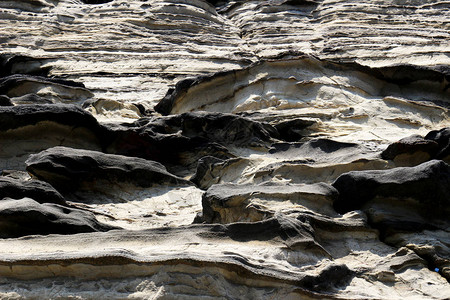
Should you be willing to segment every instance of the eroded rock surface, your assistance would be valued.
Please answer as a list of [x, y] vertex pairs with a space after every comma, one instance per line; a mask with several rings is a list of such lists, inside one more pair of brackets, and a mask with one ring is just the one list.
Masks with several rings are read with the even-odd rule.
[[107, 154], [100, 152], [62, 147], [54, 147], [30, 156], [26, 162], [28, 172], [39, 179], [47, 181], [60, 190], [77, 190], [82, 185], [81, 189], [85, 188], [94, 189], [111, 188], [104, 185], [108, 182], [111, 186], [122, 183], [126, 184], [128, 183], [140, 187], [150, 187], [156, 184], [179, 185], [186, 185], [190, 183], [169, 173], [168, 173], [164, 166], [156, 162], [134, 157], [129, 157]]
[[66, 146], [70, 147], [97, 150], [101, 150], [101, 142], [99, 141], [100, 131], [99, 125], [93, 116], [79, 107], [73, 105], [57, 104], [34, 104], [30, 105], [25, 105], [0, 107], [0, 142], [2, 146], [0, 149], [0, 169], [9, 169], [24, 170], [25, 166], [24, 162], [28, 157], [29, 154], [33, 154], [54, 146]]
[[358, 299], [447, 299], [450, 294], [450, 202], [449, 27], [449, 3], [432, 0], [360, 1], [348, 0], [276, 1], [138, 0], [0, 0], [0, 275], [0, 298], [11, 299]]
[[31, 235], [64, 234], [72, 234], [86, 232], [105, 231], [118, 228], [98, 222], [93, 214], [80, 210], [66, 207], [56, 204], [44, 203], [42, 205], [30, 198], [15, 199], [7, 198], [3, 198], [0, 202], [0, 214], [1, 218], [0, 227], [0, 234], [1, 238], [12, 238]]
[[43, 181], [34, 180], [28, 181], [5, 177], [1, 176], [0, 179], [0, 199], [7, 198], [20, 199], [26, 197], [31, 198], [40, 203], [52, 203], [64, 205], [65, 201], [62, 195], [54, 188], [49, 184]]

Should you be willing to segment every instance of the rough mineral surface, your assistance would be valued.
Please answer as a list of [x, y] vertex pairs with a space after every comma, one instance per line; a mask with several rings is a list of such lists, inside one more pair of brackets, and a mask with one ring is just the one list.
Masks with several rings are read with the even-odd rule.
[[434, 0], [250, 0], [1, 0], [0, 5], [0, 299], [448, 299], [450, 295], [450, 50], [450, 2]]

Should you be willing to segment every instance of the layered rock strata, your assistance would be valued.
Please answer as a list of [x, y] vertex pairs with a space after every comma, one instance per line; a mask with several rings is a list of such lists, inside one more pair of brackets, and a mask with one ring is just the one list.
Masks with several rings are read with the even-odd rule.
[[450, 14], [446, 1], [379, 1], [319, 0], [315, 1], [98, 0], [0, 0], [0, 299], [17, 299], [447, 299], [450, 294], [450, 198], [449, 33], [447, 21]]

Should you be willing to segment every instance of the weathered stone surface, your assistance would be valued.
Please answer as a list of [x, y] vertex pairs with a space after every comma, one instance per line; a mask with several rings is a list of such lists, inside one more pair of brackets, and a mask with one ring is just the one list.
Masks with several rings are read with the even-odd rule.
[[447, 162], [448, 164], [450, 161], [450, 128], [442, 128], [444, 129], [433, 131], [432, 131], [425, 136], [425, 139], [431, 140], [437, 142], [439, 146], [439, 150], [436, 156], [437, 159], [441, 159]]
[[[34, 99], [46, 103], [67, 103], [80, 104], [94, 96], [91, 92], [85, 88], [83, 84], [71, 81], [59, 79], [54, 79], [42, 77], [27, 75], [16, 74], [1, 78], [0, 81], [0, 93], [11, 98], [14, 103], [30, 102]], [[25, 97], [29, 97], [28, 101], [24, 101]]]
[[[14, 260], [4, 260], [8, 257], [2, 254], [0, 267], [2, 288], [8, 286], [7, 290], [17, 291], [16, 279], [26, 279], [35, 289], [19, 292], [29, 296], [45, 291], [40, 284], [48, 282], [48, 276], [62, 278], [70, 274], [75, 278], [68, 281], [63, 279], [56, 295], [67, 296], [75, 294], [70, 291], [73, 282], [77, 282], [87, 296], [109, 295], [116, 297], [125, 295], [120, 287], [128, 287], [127, 294], [137, 296], [144, 292], [136, 286], [137, 277], [145, 287], [145, 294], [155, 296], [192, 298], [199, 297], [220, 297], [224, 292], [237, 298], [277, 296], [285, 298], [314, 297], [319, 298], [356, 297], [363, 292], [356, 290], [361, 283], [366, 286], [365, 294], [374, 294], [385, 298], [391, 289], [387, 283], [395, 282], [403, 287], [397, 292], [406, 297], [418, 296], [444, 298], [447, 282], [436, 273], [422, 269], [424, 261], [408, 249], [395, 250], [374, 239], [373, 232], [367, 231], [358, 238], [346, 238], [344, 232], [334, 231], [329, 234], [320, 233], [322, 240], [336, 261], [324, 263], [322, 249], [310, 246], [311, 237], [302, 221], [282, 217], [255, 223], [240, 223], [225, 225], [198, 225], [175, 228], [163, 228], [144, 231], [112, 231], [105, 233], [79, 234], [72, 237], [66, 236], [31, 237], [26, 240], [17, 239], [8, 242], [10, 255], [14, 254]], [[26, 242], [33, 253], [40, 253], [31, 263], [21, 250]], [[428, 289], [426, 283], [420, 292], [416, 289], [423, 283], [425, 278], [434, 285]], [[109, 291], [100, 278], [107, 278], [111, 285]], [[183, 285], [181, 290], [177, 284], [166, 285], [168, 279]], [[383, 259], [371, 252], [383, 253]], [[414, 281], [408, 285], [404, 283], [407, 278]], [[0, 240], [0, 246], [6, 245], [6, 240]], [[52, 245], [53, 252], [49, 252], [48, 245]], [[96, 288], [87, 282], [99, 284]], [[10, 265], [17, 269], [11, 273]], [[102, 251], [98, 251], [98, 245], [102, 245]]]
[[[447, 299], [449, 294], [449, 167], [449, 87], [448, 26], [449, 12], [446, 2], [409, 0], [216, 1], [198, 0], [5, 0], [0, 3], [0, 200], [8, 217], [0, 218], [0, 248], [0, 298], [164, 299]], [[25, 173], [27, 158], [31, 164]]]
[[[277, 130], [268, 124], [253, 121], [247, 118], [229, 114], [196, 112], [166, 117], [144, 118], [133, 123], [110, 127], [110, 138], [106, 150], [110, 153], [140, 157], [157, 161], [166, 165], [176, 172], [182, 174], [189, 170], [196, 168], [198, 160], [206, 156], [211, 156], [221, 159], [231, 158], [239, 154], [238, 148], [268, 148], [273, 138], [278, 136]], [[176, 165], [182, 165], [184, 168], [176, 168]]]
[[448, 280], [450, 280], [450, 253], [449, 240], [450, 232], [446, 229], [440, 230], [425, 230], [413, 232], [398, 232], [387, 237], [385, 241], [388, 243], [397, 247], [406, 247], [412, 250], [427, 261], [429, 269], [436, 271]]
[[414, 135], [409, 137], [402, 139], [388, 146], [387, 149], [382, 152], [381, 156], [385, 159], [393, 160], [397, 166], [413, 166], [424, 162], [436, 156], [439, 151], [439, 144], [433, 140], [425, 139], [419, 135]]
[[55, 187], [63, 191], [75, 191], [79, 188], [98, 190], [110, 188], [116, 184], [127, 183], [140, 187], [150, 187], [156, 184], [163, 184], [186, 185], [190, 183], [183, 179], [168, 173], [164, 166], [156, 162], [134, 157], [128, 157], [116, 155], [106, 154], [100, 152], [62, 147], [55, 147], [30, 156], [26, 163], [28, 172], [40, 179], [50, 183]]
[[[332, 63], [309, 56], [289, 56], [285, 58], [261, 61], [243, 69], [218, 73], [178, 82], [176, 88], [169, 91], [163, 100], [155, 106], [156, 110], [164, 114], [176, 114], [199, 110], [233, 113], [252, 111], [276, 113], [282, 116], [286, 114], [312, 118], [316, 125], [314, 133], [321, 136], [336, 137], [343, 141], [350, 142], [356, 140], [372, 141], [377, 140], [398, 140], [398, 135], [424, 134], [436, 126], [444, 127], [449, 125], [448, 108], [435, 103], [448, 103], [449, 89], [442, 89], [442, 80], [447, 76], [445, 72], [429, 71], [436, 75], [422, 78], [421, 75], [398, 78], [398, 67], [391, 67], [384, 69], [373, 69], [355, 64]], [[411, 68], [411, 74], [421, 74], [424, 70]]]
[[58, 146], [64, 146], [94, 150], [102, 150], [100, 138], [104, 135], [100, 126], [94, 117], [79, 107], [73, 105], [53, 104], [47, 105], [24, 105], [5, 107], [0, 107], [0, 142], [2, 146], [0, 149], [0, 169], [13, 169], [24, 170], [25, 166], [24, 162], [30, 154], [34, 154], [51, 147]]
[[1, 218], [0, 227], [0, 238], [11, 238], [37, 234], [72, 234], [86, 232], [105, 231], [118, 228], [99, 223], [93, 214], [84, 211], [66, 207], [56, 204], [47, 203], [41, 204], [30, 198], [15, 199], [7, 198], [3, 198], [0, 202], [0, 214]]
[[258, 153], [242, 158], [221, 159], [221, 160], [206, 158], [199, 161], [197, 172], [191, 179], [200, 187], [205, 189], [216, 183], [224, 183], [228, 182], [239, 183], [260, 183], [268, 181], [298, 183], [315, 183], [324, 182], [331, 183], [341, 174], [353, 170], [387, 169], [396, 165], [380, 158], [381, 149], [375, 144], [369, 143], [361, 144], [347, 143], [326, 139], [313, 139], [303, 143], [274, 143], [268, 152]]
[[24, 170], [25, 166], [24, 162], [30, 154], [34, 154], [51, 147], [58, 146], [64, 146], [94, 150], [102, 150], [100, 138], [104, 135], [103, 131], [93, 116], [79, 107], [72, 105], [55, 104], [39, 105], [24, 105], [5, 107], [0, 107], [0, 142], [2, 146], [0, 149], [0, 169], [9, 169]]
[[7, 198], [18, 199], [27, 198], [31, 198], [39, 203], [53, 203], [63, 205], [66, 203], [62, 195], [49, 184], [45, 182], [37, 180], [33, 180], [25, 181], [15, 179], [2, 176], [0, 178], [0, 199]]
[[450, 163], [450, 128], [444, 128], [442, 129], [429, 132], [425, 137], [418, 135], [414, 135], [400, 140], [388, 146], [382, 153], [382, 158], [393, 160], [397, 166], [413, 166], [431, 159], [440, 159]]
[[27, 126], [35, 125], [41, 122], [47, 121], [74, 127], [84, 127], [90, 129], [96, 130], [98, 126], [97, 120], [90, 115], [90, 114], [78, 107], [73, 105], [22, 105], [24, 106], [6, 107], [0, 108], [1, 117], [0, 122], [0, 128], [2, 131], [11, 130]]
[[202, 204], [203, 208], [202, 220], [208, 223], [223, 223], [246, 222], [253, 222], [267, 219], [280, 212], [297, 209], [298, 210], [312, 211], [328, 215], [335, 215], [332, 205], [338, 193], [335, 189], [328, 185], [322, 183], [309, 185], [301, 184], [268, 184], [252, 185], [220, 184], [211, 186], [203, 196]]
[[450, 202], [450, 166], [443, 161], [433, 160], [419, 165], [415, 167], [401, 167], [388, 170], [378, 171], [353, 171], [342, 175], [332, 184], [339, 192], [339, 198], [335, 203], [335, 208], [340, 212], [345, 212], [363, 207], [366, 202], [377, 198], [406, 199], [414, 201], [421, 206], [421, 213], [430, 218], [440, 217], [445, 216], [448, 212]]
[[399, 247], [406, 247], [412, 250], [427, 261], [430, 269], [438, 272], [450, 280], [448, 269], [450, 262], [448, 258], [450, 253], [447, 243], [448, 229], [449, 224], [448, 220], [450, 192], [450, 167], [442, 161], [433, 160], [414, 167], [397, 168], [387, 171], [350, 172], [339, 177], [333, 185], [340, 191], [340, 197], [334, 206], [341, 211], [346, 211], [350, 209], [360, 208], [367, 213], [369, 222], [374, 227], [380, 230], [382, 239], [387, 243]]

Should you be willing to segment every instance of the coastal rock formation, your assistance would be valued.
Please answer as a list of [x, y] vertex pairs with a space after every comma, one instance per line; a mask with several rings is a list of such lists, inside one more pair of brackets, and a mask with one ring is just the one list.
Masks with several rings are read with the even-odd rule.
[[0, 291], [0, 299], [438, 299], [447, 299], [450, 294], [450, 125], [449, 3], [433, 0], [358, 1], [352, 0], [248, 0], [0, 0]]
[[94, 117], [79, 107], [74, 105], [58, 104], [33, 104], [29, 105], [24, 105], [0, 107], [0, 141], [2, 145], [0, 149], [0, 168], [7, 169], [25, 170], [25, 161], [30, 154], [36, 153], [51, 147], [58, 146], [65, 146], [77, 148], [96, 150], [101, 150], [101, 145], [98, 139], [99, 133], [99, 125]]
[[220, 223], [253, 222], [263, 220], [282, 212], [295, 209], [321, 213], [325, 215], [334, 215], [335, 213], [332, 208], [333, 203], [338, 194], [336, 190], [325, 184], [313, 184], [309, 185], [295, 184], [269, 184], [256, 185], [218, 184], [209, 188], [204, 195], [202, 203], [203, 209], [202, 217], [204, 222], [211, 223]]
[[33, 176], [50, 183], [59, 190], [65, 190], [74, 191], [85, 188], [94, 190], [99, 189], [109, 189], [121, 183], [130, 184], [143, 188], [150, 187], [155, 184], [179, 185], [180, 184], [189, 185], [189, 182], [168, 173], [164, 166], [156, 162], [134, 157], [128, 157], [108, 154], [92, 151], [75, 149], [64, 147], [54, 147], [30, 156], [26, 162], [27, 166], [27, 171]]
[[49, 184], [45, 182], [36, 180], [20, 180], [6, 177], [5, 175], [0, 178], [0, 199], [7, 198], [20, 199], [26, 197], [31, 198], [40, 203], [53, 203], [63, 205], [65, 205], [65, 201], [62, 195], [55, 189]]
[[57, 234], [72, 234], [84, 232], [105, 231], [118, 228], [107, 225], [98, 222], [93, 214], [80, 210], [66, 207], [56, 204], [44, 203], [42, 205], [30, 198], [15, 199], [7, 198], [3, 198], [0, 202], [0, 214], [1, 218], [0, 233], [0, 238], [12, 238], [38, 234], [43, 235], [52, 233]]

